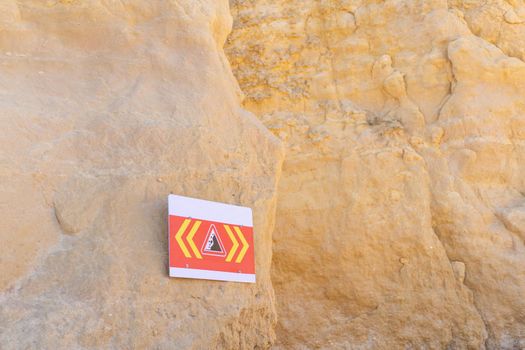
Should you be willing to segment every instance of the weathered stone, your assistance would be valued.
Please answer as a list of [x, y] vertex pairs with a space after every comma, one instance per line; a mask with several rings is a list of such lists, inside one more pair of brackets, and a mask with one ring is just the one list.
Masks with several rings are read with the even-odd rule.
[[[382, 349], [403, 348], [469, 348], [514, 349], [525, 345], [525, 246], [517, 231], [518, 214], [499, 214], [502, 208], [514, 208], [525, 192], [525, 109], [524, 62], [507, 56], [490, 43], [498, 45], [506, 54], [521, 58], [522, 24], [505, 25], [503, 15], [512, 5], [517, 17], [523, 4], [519, 0], [510, 5], [498, 0], [486, 2], [470, 1], [302, 1], [232, 0], [235, 22], [226, 50], [242, 89], [247, 95], [244, 105], [259, 116], [272, 131], [285, 129], [288, 151], [279, 188], [272, 277], [276, 291], [279, 318], [278, 345], [283, 348], [305, 347]], [[355, 17], [355, 27], [334, 29], [333, 13], [348, 11]], [[311, 130], [322, 130], [327, 137], [315, 141], [309, 137]], [[352, 115], [367, 115], [364, 123]]]
[[[0, 349], [262, 349], [273, 346], [284, 349], [525, 349], [525, 31], [525, 4], [519, 0], [384, 0], [230, 0], [233, 23], [226, 0], [23, 0], [4, 0], [0, 4]], [[253, 207], [255, 223], [257, 284], [252, 285], [167, 278], [166, 197], [170, 192]]]
[[[2, 1], [0, 16], [0, 131], [0, 207], [3, 213], [0, 222], [0, 349], [154, 349], [267, 348], [272, 341], [275, 319], [273, 293], [270, 278], [271, 243], [277, 179], [283, 154], [279, 142], [256, 118], [240, 108], [237, 88], [221, 47], [231, 24], [227, 1], [34, 1]], [[249, 206], [254, 209], [257, 285], [176, 279], [167, 277], [167, 197], [170, 192]]]

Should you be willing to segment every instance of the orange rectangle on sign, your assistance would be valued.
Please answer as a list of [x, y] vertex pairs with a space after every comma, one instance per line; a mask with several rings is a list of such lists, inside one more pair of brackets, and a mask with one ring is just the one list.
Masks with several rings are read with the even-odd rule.
[[205, 279], [255, 283], [254, 243], [252, 213], [250, 208], [174, 195], [170, 195], [168, 199], [169, 203], [169, 260], [170, 276], [175, 277]]

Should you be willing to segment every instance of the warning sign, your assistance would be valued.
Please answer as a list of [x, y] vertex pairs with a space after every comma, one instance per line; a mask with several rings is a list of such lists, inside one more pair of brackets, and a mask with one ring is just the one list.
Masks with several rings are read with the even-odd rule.
[[255, 283], [254, 245], [252, 212], [250, 208], [174, 195], [170, 195], [168, 199], [169, 205], [169, 276], [174, 277], [192, 278]]

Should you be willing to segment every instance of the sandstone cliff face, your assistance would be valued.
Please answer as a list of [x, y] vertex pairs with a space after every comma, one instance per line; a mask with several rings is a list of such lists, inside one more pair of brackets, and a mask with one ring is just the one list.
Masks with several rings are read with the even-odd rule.
[[[3, 215], [0, 221], [0, 349], [80, 349], [267, 348], [272, 341], [275, 316], [270, 278], [271, 238], [277, 179], [282, 159], [281, 143], [252, 115], [240, 108], [238, 89], [221, 47], [232, 24], [227, 2], [214, 0], [170, 1], [23, 1], [3, 1], [0, 5], [0, 207]], [[254, 207], [257, 251], [257, 285], [251, 285], [167, 278], [167, 196], [170, 192]]]
[[523, 50], [523, 2], [517, 1], [306, 1], [231, 0], [234, 28], [225, 49], [246, 98], [244, 105], [259, 116], [266, 126], [287, 143], [287, 154], [279, 187], [272, 276], [278, 304], [278, 348], [320, 347], [377, 349], [410, 348], [525, 349], [525, 175], [525, 98]]
[[[211, 349], [292, 348], [401, 349], [525, 349], [525, 7], [522, 1], [298, 0], [230, 0], [230, 10], [226, 0], [87, 0], [7, 0], [0, 3], [0, 236], [0, 349], [91, 349], [108, 348]], [[257, 285], [171, 279], [167, 277], [166, 197], [170, 192], [249, 206], [255, 211]]]

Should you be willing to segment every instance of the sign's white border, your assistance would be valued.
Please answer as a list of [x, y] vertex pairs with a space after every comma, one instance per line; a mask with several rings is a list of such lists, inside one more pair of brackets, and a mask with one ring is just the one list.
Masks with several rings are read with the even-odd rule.
[[187, 217], [230, 224], [233, 225], [253, 227], [253, 222], [252, 209], [250, 208], [215, 202], [170, 194], [168, 197], [169, 211], [169, 215], [174, 215], [183, 217]]
[[194, 269], [184, 268], [170, 267], [169, 272], [170, 277], [190, 278], [194, 278], [211, 280], [226, 281], [241, 282], [256, 283], [256, 274], [246, 274], [242, 273], [226, 272]]

